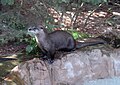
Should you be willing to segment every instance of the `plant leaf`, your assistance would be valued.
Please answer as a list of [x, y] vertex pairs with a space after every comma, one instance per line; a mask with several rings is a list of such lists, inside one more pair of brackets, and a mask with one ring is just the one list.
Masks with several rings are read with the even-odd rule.
[[1, 4], [4, 5], [8, 4], [7, 3], [7, 0], [1, 0]]
[[74, 38], [74, 39], [78, 39], [79, 38], [79, 34], [77, 32], [73, 32], [72, 34]]
[[7, 0], [8, 5], [13, 5], [14, 4], [14, 0]]
[[29, 45], [26, 47], [26, 52], [30, 53], [33, 49], [33, 46]]

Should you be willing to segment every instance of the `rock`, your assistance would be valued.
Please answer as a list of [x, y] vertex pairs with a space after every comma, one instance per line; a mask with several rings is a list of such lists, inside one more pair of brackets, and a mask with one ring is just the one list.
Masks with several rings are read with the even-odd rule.
[[22, 63], [14, 68], [11, 72], [7, 78], [9, 78], [13, 80], [18, 85], [83, 85], [84, 83], [85, 82], [98, 79], [103, 79], [110, 78], [116, 76], [120, 76], [120, 53], [119, 49], [109, 50], [109, 51], [105, 49], [91, 49], [93, 50], [79, 51], [75, 51], [65, 55], [60, 59], [56, 59], [54, 63], [53, 64], [49, 64], [37, 58]]
[[114, 77], [112, 78], [108, 79], [110, 78], [106, 79], [101, 79], [87, 82], [84, 83], [84, 85], [120, 85], [120, 77]]

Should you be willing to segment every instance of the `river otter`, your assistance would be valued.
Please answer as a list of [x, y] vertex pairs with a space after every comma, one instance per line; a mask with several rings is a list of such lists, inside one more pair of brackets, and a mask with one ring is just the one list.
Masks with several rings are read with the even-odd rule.
[[40, 25], [36, 26], [30, 27], [28, 28], [28, 32], [29, 32], [35, 35], [36, 41], [37, 43], [44, 55], [48, 56], [47, 57], [50, 61], [52, 63], [54, 59], [54, 55], [56, 51], [69, 51], [74, 50], [74, 49], [83, 47], [93, 45], [99, 44], [103, 44], [105, 43], [104, 41], [90, 42], [82, 43], [80, 42], [76, 44], [76, 42], [71, 34], [65, 31], [59, 30], [54, 31], [50, 33], [48, 33], [46, 29]]

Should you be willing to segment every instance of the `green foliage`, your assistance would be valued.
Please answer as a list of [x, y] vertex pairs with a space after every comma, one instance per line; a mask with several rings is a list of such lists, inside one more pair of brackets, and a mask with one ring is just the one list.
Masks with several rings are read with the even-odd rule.
[[26, 51], [28, 54], [31, 53], [35, 48], [36, 50], [37, 45], [35, 39], [36, 38], [30, 38], [30, 40], [28, 40], [29, 45], [26, 47]]
[[1, 4], [4, 5], [13, 5], [15, 1], [13, 0], [1, 0]]
[[65, 3], [69, 3], [71, 1], [69, 0], [56, 0], [57, 5], [58, 4]]
[[[24, 23], [20, 20], [18, 16], [14, 15], [7, 15], [3, 16], [5, 18], [2, 19], [2, 23], [3, 23], [9, 27], [14, 28], [12, 29], [22, 30], [20, 29], [25, 29], [25, 23]], [[1, 17], [2, 17], [2, 16], [1, 15]]]
[[31, 53], [35, 46], [31, 45], [28, 45], [26, 48], [26, 52], [29, 53]]
[[80, 33], [79, 37], [82, 38], [89, 38], [91, 36], [88, 34], [84, 33]]
[[87, 3], [85, 2], [90, 3], [94, 5], [97, 5], [101, 3], [107, 3], [109, 1], [107, 0], [82, 0], [82, 2], [83, 2]]
[[19, 30], [19, 31], [15, 29], [13, 29], [5, 25], [4, 26], [0, 24], [0, 28], [1, 32], [0, 37], [0, 45], [8, 43], [10, 41], [16, 41], [16, 39], [20, 42], [25, 41], [24, 38], [26, 36], [23, 36], [27, 33], [26, 32], [25, 30]]
[[29, 55], [38, 55], [39, 56], [41, 52], [40, 51], [39, 47], [37, 46], [35, 38], [29, 38], [27, 41], [28, 44], [26, 48], [26, 54]]
[[85, 33], [81, 33], [75, 30], [70, 30], [67, 32], [70, 32], [74, 38], [75, 39], [77, 39], [81, 38], [81, 39], [85, 38], [89, 38], [91, 36]]
[[[14, 27], [10, 26], [14, 23], [10, 23], [9, 19], [7, 17], [8, 21], [7, 20], [6, 22], [4, 17], [4, 22], [5, 20], [4, 24], [2, 23], [0, 23], [0, 46], [4, 45], [5, 44], [10, 44], [11, 42], [15, 44], [12, 45], [20, 45], [20, 43], [27, 43], [29, 39], [30, 38], [27, 38], [26, 34], [26, 30], [22, 27], [18, 28], [18, 26], [16, 30], [16, 26], [12, 26]], [[26, 49], [23, 49], [18, 52], [22, 52]], [[22, 23], [23, 22], [19, 23], [22, 24]], [[22, 59], [22, 56], [21, 57]]]
[[79, 37], [79, 33], [77, 31], [73, 31], [72, 34], [74, 38], [74, 39], [78, 39]]

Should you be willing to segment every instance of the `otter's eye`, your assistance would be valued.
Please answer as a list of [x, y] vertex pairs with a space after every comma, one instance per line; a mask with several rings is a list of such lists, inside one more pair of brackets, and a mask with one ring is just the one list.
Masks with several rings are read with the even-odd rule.
[[31, 31], [33, 29], [30, 28], [27, 30]]
[[43, 27], [39, 27], [42, 29], [43, 29]]

